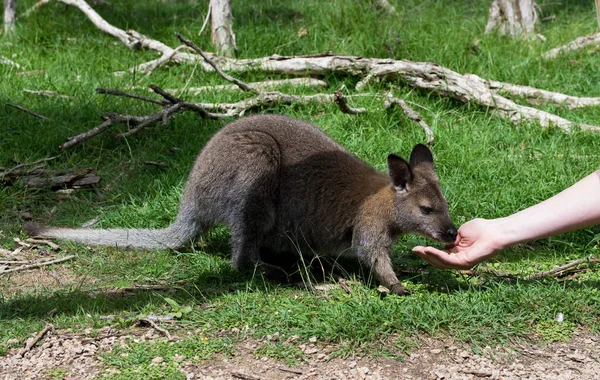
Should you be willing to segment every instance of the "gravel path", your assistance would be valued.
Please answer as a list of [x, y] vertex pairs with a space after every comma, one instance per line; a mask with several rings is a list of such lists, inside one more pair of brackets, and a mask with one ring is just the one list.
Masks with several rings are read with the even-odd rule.
[[[245, 379], [249, 380], [268, 379], [376, 379], [547, 379], [555, 380], [572, 379], [600, 379], [600, 336], [578, 334], [570, 343], [553, 343], [543, 347], [532, 345], [522, 345], [510, 350], [504, 348], [486, 349], [481, 356], [462, 348], [426, 338], [423, 344], [402, 361], [382, 358], [374, 359], [354, 357], [344, 360], [340, 359], [326, 360], [326, 353], [332, 349], [314, 344], [309, 344], [302, 347], [309, 359], [292, 368], [269, 358], [256, 358], [252, 352], [253, 342], [241, 342], [234, 357], [227, 359], [222, 358], [199, 362], [195, 362], [183, 357], [177, 358], [177, 366], [188, 379]], [[45, 379], [49, 378], [82, 379], [101, 377], [114, 373], [115, 369], [107, 369], [98, 356], [100, 352], [110, 351], [115, 344], [133, 339], [151, 342], [162, 338], [153, 330], [118, 331], [108, 327], [93, 332], [91, 328], [79, 334], [51, 330], [31, 351], [23, 353], [21, 348], [12, 350], [5, 356], [0, 357], [0, 379]], [[162, 358], [155, 358], [152, 365], [162, 366], [166, 364]], [[489, 353], [493, 352], [493, 360]]]

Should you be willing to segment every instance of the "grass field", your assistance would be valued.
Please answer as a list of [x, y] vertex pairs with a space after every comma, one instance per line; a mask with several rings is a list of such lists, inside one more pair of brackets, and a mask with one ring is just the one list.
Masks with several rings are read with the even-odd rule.
[[[113, 322], [99, 320], [101, 315], [165, 314], [185, 310], [176, 325], [181, 331], [201, 329], [203, 335], [180, 341], [178, 349], [204, 353], [229, 353], [242, 334], [224, 338], [216, 332], [249, 327], [248, 334], [257, 339], [277, 332], [286, 338], [297, 334], [301, 343], [314, 336], [343, 356], [355, 353], [398, 357], [411, 349], [420, 334], [449, 338], [473, 347], [531, 339], [567, 339], [575, 331], [596, 332], [600, 325], [600, 276], [597, 270], [583, 272], [579, 278], [560, 282], [553, 278], [533, 281], [489, 277], [477, 278], [431, 268], [410, 252], [411, 247], [427, 240], [416, 236], [401, 237], [392, 254], [398, 268], [411, 268], [411, 274], [399, 274], [411, 297], [380, 297], [375, 283], [365, 281], [366, 274], [347, 268], [353, 295], [340, 289], [314, 293], [299, 287], [284, 286], [230, 269], [228, 231], [219, 227], [204, 239], [206, 244], [176, 252], [142, 252], [88, 248], [74, 244], [61, 245], [77, 259], [61, 266], [72, 280], [66, 286], [15, 285], [15, 276], [0, 276], [0, 353], [6, 352], [8, 338], [24, 339], [50, 321], [57, 327], [96, 328]], [[581, 96], [599, 96], [600, 74], [597, 49], [584, 50], [547, 61], [539, 58], [543, 52], [598, 29], [592, 1], [539, 1], [544, 16], [557, 16], [539, 27], [546, 40], [518, 41], [483, 34], [489, 4], [476, 1], [397, 1], [398, 16], [391, 17], [373, 10], [368, 1], [266, 0], [249, 2], [232, 0], [240, 58], [311, 54], [325, 51], [370, 57], [433, 61], [459, 72]], [[104, 112], [143, 114], [155, 109], [137, 101], [96, 95], [95, 87], [122, 88], [154, 84], [167, 88], [225, 83], [218, 75], [202, 73], [191, 64], [158, 68], [151, 76], [136, 75], [116, 76], [112, 74], [157, 57], [154, 52], [130, 50], [111, 37], [100, 33], [78, 10], [51, 2], [17, 24], [15, 36], [0, 38], [0, 55], [21, 64], [22, 69], [0, 64], [0, 101], [19, 104], [49, 117], [45, 122], [3, 105], [0, 109], [0, 166], [7, 167], [56, 154], [64, 138], [97, 126]], [[401, 84], [397, 95], [420, 105], [418, 110], [434, 131], [436, 166], [456, 224], [478, 217], [491, 218], [507, 215], [551, 196], [600, 167], [600, 134], [578, 131], [568, 134], [528, 122], [516, 126], [479, 107], [412, 90]], [[99, 192], [81, 190], [62, 198], [51, 191], [0, 185], [0, 246], [12, 249], [15, 237], [24, 238], [20, 216], [25, 211], [44, 224], [77, 226], [98, 217], [98, 227], [161, 227], [173, 220], [184, 182], [199, 149], [226, 121], [203, 120], [190, 113], [174, 117], [167, 130], [157, 127], [123, 141], [104, 135], [63, 154], [48, 166], [55, 169], [94, 168], [103, 179]], [[343, 115], [335, 106], [284, 106], [262, 112], [286, 114], [313, 122], [364, 160], [384, 172], [387, 153], [396, 152], [406, 157], [414, 144], [425, 141], [422, 130], [398, 111], [386, 111], [375, 97], [351, 100], [353, 104], [371, 110], [362, 116]], [[94, 7], [109, 22], [176, 46], [175, 31], [189, 37], [206, 50], [211, 50], [209, 32], [197, 37], [207, 8], [206, 2], [110, 0], [110, 4]], [[485, 266], [521, 277], [600, 252], [600, 229], [596, 227], [510, 249]], [[145, 370], [157, 351], [170, 356], [175, 351], [168, 346], [132, 347], [128, 358], [113, 353], [106, 358], [107, 366]], [[156, 280], [177, 285], [177, 293], [140, 292], [126, 298], [89, 295], [93, 290], [131, 285]], [[569, 119], [599, 126], [600, 107], [571, 111], [558, 105], [541, 107]], [[260, 354], [294, 361], [303, 356], [296, 346], [270, 343], [261, 347]], [[215, 92], [185, 99], [210, 102], [239, 100], [247, 95], [230, 92]], [[343, 84], [353, 89], [356, 79], [328, 75], [329, 94]], [[42, 97], [21, 92], [25, 89], [56, 91], [71, 98]], [[280, 78], [259, 73], [243, 73], [239, 78], [249, 81]], [[146, 165], [144, 161], [168, 162], [168, 170]], [[477, 38], [482, 51], [475, 55], [469, 47]], [[35, 1], [18, 1], [21, 13]], [[289, 88], [292, 93], [311, 94], [314, 90]], [[557, 312], [565, 314], [565, 323], [553, 322]], [[368, 91], [384, 90], [376, 84]]]

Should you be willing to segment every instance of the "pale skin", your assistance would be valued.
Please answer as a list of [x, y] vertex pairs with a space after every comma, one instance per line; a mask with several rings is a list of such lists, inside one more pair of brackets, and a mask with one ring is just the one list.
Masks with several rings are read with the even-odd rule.
[[589, 175], [573, 185], [552, 197], [540, 203], [506, 217], [495, 219], [474, 219], [462, 225], [458, 231], [458, 235], [453, 247], [443, 250], [432, 247], [416, 246], [413, 251], [437, 268], [444, 269], [469, 269], [479, 263], [495, 256], [501, 251], [516, 244], [548, 237], [600, 224], [600, 170]]

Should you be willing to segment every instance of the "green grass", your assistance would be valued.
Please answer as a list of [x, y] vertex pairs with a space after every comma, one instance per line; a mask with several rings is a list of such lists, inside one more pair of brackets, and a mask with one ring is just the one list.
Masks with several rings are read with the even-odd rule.
[[[179, 329], [203, 332], [174, 346], [139, 344], [117, 350], [105, 358], [107, 365], [120, 370], [121, 377], [138, 375], [180, 377], [172, 355], [189, 350], [201, 360], [214, 354], [233, 355], [236, 343], [248, 336], [257, 339], [279, 332], [280, 343], [262, 343], [257, 353], [291, 363], [302, 358], [298, 345], [316, 335], [320, 344], [331, 346], [333, 355], [347, 356], [356, 353], [397, 357], [414, 346], [418, 334], [448, 337], [473, 347], [533, 338], [565, 340], [577, 329], [597, 331], [600, 326], [600, 277], [597, 271], [584, 272], [579, 279], [559, 283], [553, 279], [534, 281], [470, 278], [451, 271], [433, 270], [409, 252], [412, 246], [427, 242], [418, 236], [401, 237], [392, 254], [397, 268], [429, 269], [425, 274], [401, 274], [401, 279], [413, 296], [382, 298], [364, 273], [345, 266], [349, 278], [358, 278], [351, 296], [340, 290], [314, 294], [302, 288], [277, 285], [251, 274], [241, 274], [230, 268], [227, 229], [217, 228], [202, 240], [204, 244], [179, 252], [139, 252], [110, 249], [92, 249], [64, 242], [63, 247], [78, 259], [64, 265], [76, 279], [62, 289], [38, 287], [10, 294], [11, 277], [0, 278], [0, 353], [6, 352], [6, 341], [14, 336], [23, 340], [50, 320], [56, 327], [103, 327], [100, 315], [172, 314], [173, 308], [164, 297], [193, 308], [176, 322]], [[555, 15], [557, 20], [541, 24], [540, 31], [548, 41], [514, 41], [483, 33], [488, 5], [473, 1], [396, 1], [397, 17], [373, 11], [368, 1], [253, 1], [233, 1], [234, 22], [241, 59], [277, 54], [303, 55], [327, 51], [371, 57], [434, 61], [455, 71], [582, 96], [597, 96], [600, 74], [596, 50], [582, 50], [547, 62], [538, 58], [543, 52], [597, 28], [593, 3], [541, 1], [543, 15]], [[57, 147], [67, 137], [98, 125], [104, 112], [143, 114], [155, 108], [127, 99], [96, 95], [95, 87], [120, 88], [156, 84], [164, 88], [182, 88], [189, 79], [192, 86], [224, 83], [216, 74], [199, 73], [191, 64], [158, 68], [151, 76], [111, 74], [155, 58], [155, 52], [130, 50], [93, 27], [76, 9], [50, 2], [27, 19], [19, 20], [15, 36], [0, 38], [0, 55], [18, 62], [25, 71], [45, 70], [39, 74], [21, 75], [12, 66], [0, 65], [0, 101], [17, 103], [51, 118], [45, 122], [4, 106], [0, 108], [0, 166], [7, 167], [59, 153]], [[507, 215], [547, 198], [600, 167], [600, 135], [578, 131], [568, 134], [528, 122], [515, 126], [480, 107], [401, 87], [398, 95], [421, 106], [418, 110], [435, 132], [436, 166], [456, 224], [478, 217], [491, 218]], [[31, 212], [37, 221], [55, 225], [79, 225], [97, 216], [99, 227], [161, 227], [173, 220], [186, 176], [199, 150], [226, 121], [205, 121], [190, 113], [172, 118], [168, 130], [157, 127], [123, 141], [103, 135], [69, 151], [48, 166], [55, 169], [94, 168], [103, 179], [100, 194], [82, 189], [63, 200], [49, 190], [24, 189], [20, 186], [0, 187], [0, 246], [11, 248], [21, 232], [20, 213]], [[371, 110], [360, 117], [341, 114], [335, 106], [284, 106], [263, 112], [276, 112], [312, 121], [363, 159], [384, 172], [387, 153], [397, 152], [406, 157], [413, 145], [424, 140], [422, 130], [396, 110], [386, 112], [377, 99], [353, 99], [351, 104]], [[131, 28], [176, 47], [175, 31], [191, 38], [206, 50], [211, 50], [208, 33], [197, 37], [206, 9], [206, 2], [115, 1], [95, 8], [108, 21], [124, 29]], [[600, 229], [596, 227], [531, 243], [533, 250], [520, 246], [508, 250], [487, 265], [520, 277], [599, 252]], [[142, 283], [149, 280], [177, 284], [177, 293], [139, 292], [126, 298], [92, 294], [91, 290]], [[571, 111], [559, 106], [543, 106], [545, 110], [588, 124], [600, 125], [600, 108]], [[53, 90], [71, 96], [69, 100], [24, 94], [21, 88]], [[232, 93], [206, 93], [198, 101], [236, 101], [247, 95]], [[328, 75], [329, 93], [343, 84], [352, 89], [357, 79]], [[245, 73], [239, 78], [249, 81], [278, 78], [258, 73]], [[142, 164], [147, 160], [168, 162], [168, 170]], [[223, 339], [216, 333], [233, 329], [246, 332]], [[168, 359], [163, 367], [149, 366], [155, 355]], [[565, 315], [564, 330], [552, 322], [559, 311]], [[474, 55], [469, 48], [477, 38], [482, 51]], [[19, 2], [19, 12], [35, 3], [29, 0]], [[293, 93], [308, 94], [314, 90], [290, 89]], [[293, 334], [300, 337], [296, 342], [284, 343]], [[372, 92], [385, 90], [375, 83]], [[306, 36], [297, 32], [306, 27]]]

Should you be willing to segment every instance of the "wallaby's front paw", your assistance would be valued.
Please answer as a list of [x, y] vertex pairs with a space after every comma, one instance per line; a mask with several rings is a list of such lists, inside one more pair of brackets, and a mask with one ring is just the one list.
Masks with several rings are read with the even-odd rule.
[[403, 287], [400, 283], [396, 283], [396, 284], [391, 285], [390, 290], [391, 293], [401, 296], [406, 296], [410, 295], [410, 292], [403, 288]]

